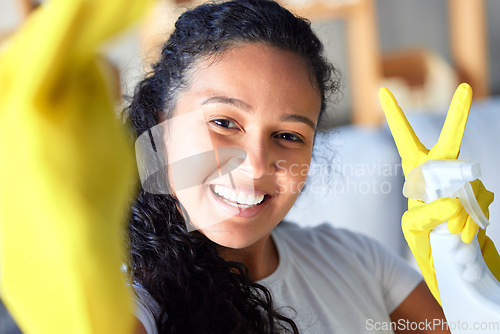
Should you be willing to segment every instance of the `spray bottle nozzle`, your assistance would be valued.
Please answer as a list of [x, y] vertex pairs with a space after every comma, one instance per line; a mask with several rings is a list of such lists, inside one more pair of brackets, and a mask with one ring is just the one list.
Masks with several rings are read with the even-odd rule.
[[472, 189], [470, 182], [479, 178], [481, 174], [479, 164], [475, 162], [466, 160], [430, 160], [425, 163], [417, 167], [409, 173], [403, 188], [404, 197], [422, 200], [427, 203], [443, 197], [458, 197], [466, 210], [471, 217], [482, 229], [491, 224], [482, 211], [478, 204]]

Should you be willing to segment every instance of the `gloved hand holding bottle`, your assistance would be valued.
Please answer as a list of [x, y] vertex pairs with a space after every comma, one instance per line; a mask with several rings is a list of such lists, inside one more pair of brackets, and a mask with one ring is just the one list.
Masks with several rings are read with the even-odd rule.
[[[429, 234], [432, 229], [443, 222], [448, 221], [448, 228], [451, 233], [461, 233], [461, 237], [464, 242], [469, 243], [477, 233], [478, 239], [484, 259], [490, 270], [496, 278], [500, 279], [500, 257], [493, 243], [470, 217], [457, 198], [442, 198], [425, 205], [421, 200], [408, 199], [408, 211], [402, 216], [402, 227], [405, 238], [414, 256], [426, 282], [430, 290], [439, 303], [440, 299], [436, 280], [429, 239]], [[472, 100], [472, 88], [466, 84], [461, 84], [456, 91], [453, 98], [444, 124], [438, 140], [431, 150], [427, 149], [419, 140], [391, 92], [386, 88], [382, 88], [379, 93], [379, 98], [384, 111], [402, 161], [402, 166], [405, 177], [416, 167], [431, 159], [457, 159], [460, 151], [460, 147]], [[477, 180], [471, 183], [479, 205], [488, 218], [488, 207], [493, 200], [493, 194], [485, 188], [481, 181]]]

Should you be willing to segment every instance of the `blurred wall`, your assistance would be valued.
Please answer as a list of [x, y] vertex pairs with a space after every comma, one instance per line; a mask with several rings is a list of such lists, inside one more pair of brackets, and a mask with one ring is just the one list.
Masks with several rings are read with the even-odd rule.
[[[449, 42], [448, 11], [447, 0], [376, 0], [376, 5], [380, 48], [383, 53], [407, 48], [422, 47], [432, 50], [452, 65], [451, 50]], [[344, 90], [340, 100], [333, 108], [333, 113], [330, 117], [330, 122], [336, 124], [344, 124], [349, 122], [350, 95], [349, 91], [348, 60], [345, 51], [345, 24], [341, 21], [313, 23], [316, 31], [326, 45], [327, 51], [334, 64], [343, 72], [343, 86]], [[500, 95], [500, 22], [498, 18], [500, 14], [500, 0], [486, 0], [487, 10], [486, 22], [488, 29], [490, 79], [490, 90], [492, 95]]]
[[500, 1], [496, 0], [487, 0], [488, 18], [487, 16], [488, 23], [487, 21], [488, 26], [489, 36], [488, 40], [490, 49], [490, 81], [491, 91], [493, 95], [500, 95], [500, 20], [498, 20], [500, 13]]
[[1, 0], [0, 3], [0, 29], [2, 30], [12, 28], [17, 25], [18, 21], [17, 8], [15, 4], [15, 0]]
[[[447, 0], [376, 0], [379, 40], [382, 52], [392, 51], [404, 48], [419, 47], [424, 47], [432, 50], [441, 56], [450, 63], [452, 62], [450, 47], [448, 41], [449, 36], [447, 10]], [[333, 107], [335, 112], [331, 115], [329, 123], [342, 124], [349, 122], [350, 95], [347, 62], [347, 56], [345, 52], [345, 24], [341, 21], [313, 23], [313, 27], [326, 45], [328, 53], [333, 62], [341, 71], [343, 75], [343, 91], [337, 104]], [[109, 50], [111, 57], [123, 70], [125, 92], [130, 92], [141, 75], [140, 59], [137, 51], [138, 43], [135, 35], [130, 35], [115, 42]], [[500, 22], [497, 18], [500, 14], [500, 0], [486, 0], [490, 66], [490, 88], [493, 95], [500, 95]], [[0, 30], [14, 28], [18, 21], [15, 4], [15, 0], [0, 0]]]
[[410, 48], [416, 46], [422, 46], [433, 50], [451, 62], [451, 53], [448, 41], [449, 31], [448, 27], [447, 6], [447, 0], [421, 0], [417, 1], [407, 0], [376, 0], [377, 7], [378, 25], [380, 40], [379, 40], [382, 51], [391, 51], [403, 48]]
[[[448, 41], [449, 36], [447, 10], [447, 0], [377, 0], [378, 24], [380, 39], [380, 44], [383, 51], [388, 51], [404, 47], [423, 46], [433, 50], [438, 53], [451, 63], [451, 53]], [[500, 0], [486, 0], [487, 12], [487, 19], [490, 65], [490, 87], [492, 95], [500, 95], [500, 22], [498, 18], [500, 14]]]

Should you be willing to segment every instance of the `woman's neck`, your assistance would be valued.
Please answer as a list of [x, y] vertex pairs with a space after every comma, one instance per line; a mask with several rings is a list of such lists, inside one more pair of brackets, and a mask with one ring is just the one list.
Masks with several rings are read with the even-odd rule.
[[227, 261], [235, 261], [243, 263], [248, 269], [250, 278], [254, 281], [260, 280], [272, 274], [278, 266], [279, 262], [279, 255], [274, 241], [272, 237], [268, 235], [250, 246], [242, 249], [234, 249], [218, 246], [218, 254]]

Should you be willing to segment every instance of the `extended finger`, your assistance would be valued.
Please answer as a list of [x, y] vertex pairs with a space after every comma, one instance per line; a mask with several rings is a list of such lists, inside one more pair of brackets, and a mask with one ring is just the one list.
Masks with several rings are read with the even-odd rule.
[[455, 92], [445, 121], [438, 140], [436, 144], [432, 149], [430, 153], [430, 158], [435, 159], [456, 159], [458, 156], [460, 151], [460, 147], [472, 100], [472, 89], [468, 84], [462, 83]]
[[412, 158], [413, 157], [421, 152], [427, 155], [428, 151], [419, 140], [393, 95], [387, 88], [384, 87], [379, 90], [379, 99], [383, 109], [391, 132], [397, 147], [399, 153], [402, 159]]

